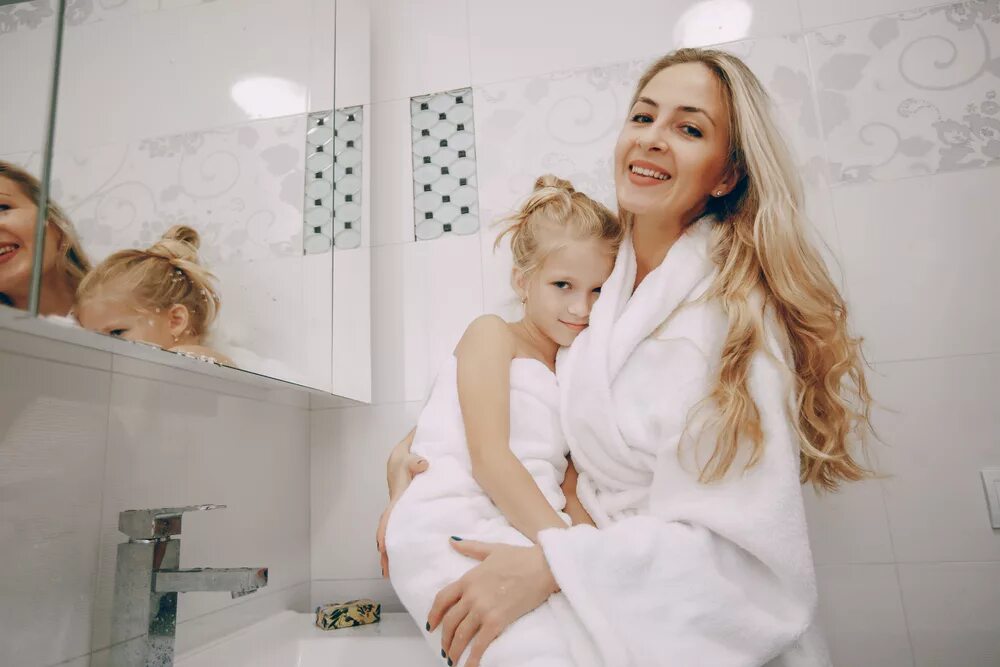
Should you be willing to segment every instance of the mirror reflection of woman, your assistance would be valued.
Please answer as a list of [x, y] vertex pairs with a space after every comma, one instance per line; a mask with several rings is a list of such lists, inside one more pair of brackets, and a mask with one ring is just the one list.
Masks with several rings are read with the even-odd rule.
[[98, 265], [78, 286], [74, 313], [81, 325], [88, 329], [123, 339], [151, 344], [167, 350], [196, 356], [234, 367], [232, 359], [203, 344], [221, 305], [221, 300], [213, 284], [214, 276], [199, 262], [198, 249], [201, 240], [196, 230], [179, 224], [169, 229], [157, 243], [146, 249], [125, 249], [112, 254]]
[[[0, 304], [26, 310], [28, 306], [34, 250], [40, 188], [38, 179], [23, 169], [11, 163], [0, 161]], [[67, 316], [72, 308], [76, 289], [92, 265], [83, 250], [72, 224], [59, 206], [49, 200], [46, 231], [42, 261], [42, 276], [39, 300], [39, 314], [45, 316]]]

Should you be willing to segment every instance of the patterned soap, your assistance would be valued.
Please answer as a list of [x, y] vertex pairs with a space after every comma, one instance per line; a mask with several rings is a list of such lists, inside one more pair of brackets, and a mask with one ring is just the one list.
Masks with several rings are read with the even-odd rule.
[[341, 603], [333, 603], [316, 607], [316, 626], [324, 630], [336, 629], [356, 626], [378, 622], [380, 618], [381, 604], [369, 599], [360, 599]]

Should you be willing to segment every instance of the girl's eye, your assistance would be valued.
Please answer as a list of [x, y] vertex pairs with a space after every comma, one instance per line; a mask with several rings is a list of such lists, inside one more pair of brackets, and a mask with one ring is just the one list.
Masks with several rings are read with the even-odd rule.
[[681, 131], [686, 134], [693, 137], [699, 138], [703, 136], [702, 132], [696, 127], [691, 125], [685, 125], [681, 127]]
[[129, 330], [126, 329], [113, 329], [108, 332], [110, 336], [115, 337], [120, 337]]
[[632, 115], [630, 121], [638, 123], [649, 123], [653, 121], [653, 117], [648, 114], [644, 113], [637, 113]]
[[593, 290], [594, 293], [599, 294], [601, 293], [601, 289], [602, 288], [598, 287]]
[[559, 289], [564, 289], [569, 287], [571, 285], [566, 281], [556, 281], [551, 284]]

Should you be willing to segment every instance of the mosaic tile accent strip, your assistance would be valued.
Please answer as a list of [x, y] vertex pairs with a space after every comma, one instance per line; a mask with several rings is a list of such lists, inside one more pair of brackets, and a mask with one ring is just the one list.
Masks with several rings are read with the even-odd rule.
[[334, 249], [358, 248], [361, 243], [361, 228], [363, 107], [357, 106], [332, 111], [316, 112], [309, 115], [306, 143], [307, 147], [303, 248], [304, 254], [318, 254]]
[[479, 228], [479, 221], [472, 88], [456, 90], [411, 98], [411, 123], [413, 154], [414, 205], [414, 228], [416, 241], [434, 239], [446, 234], [463, 235], [475, 234]]

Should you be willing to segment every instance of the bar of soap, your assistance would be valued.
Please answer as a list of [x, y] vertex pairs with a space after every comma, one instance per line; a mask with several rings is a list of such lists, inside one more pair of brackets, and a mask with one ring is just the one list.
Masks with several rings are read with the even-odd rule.
[[337, 629], [379, 622], [380, 618], [381, 604], [369, 599], [359, 599], [341, 603], [333, 603], [320, 606], [316, 608], [316, 626], [324, 630]]

